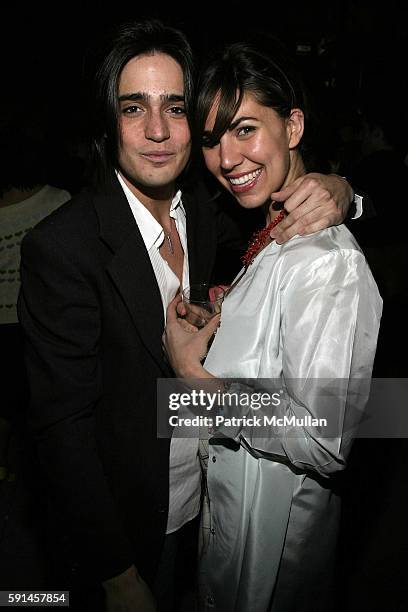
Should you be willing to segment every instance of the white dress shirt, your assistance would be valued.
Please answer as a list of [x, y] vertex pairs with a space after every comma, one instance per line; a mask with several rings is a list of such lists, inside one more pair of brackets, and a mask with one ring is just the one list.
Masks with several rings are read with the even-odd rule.
[[[199, 512], [201, 495], [201, 473], [198, 455], [198, 439], [192, 439], [172, 438], [170, 448], [169, 499], [169, 513], [166, 533], [171, 533], [179, 529], [186, 523], [196, 517]], [[130, 190], [119, 174], [118, 179], [124, 191], [146, 247], [161, 294], [165, 319], [167, 306], [180, 289], [180, 282], [176, 275], [162, 256], [158, 250], [166, 237], [163, 228], [148, 210]], [[186, 220], [186, 213], [182, 204], [181, 191], [178, 191], [172, 201], [170, 208], [170, 217], [174, 219], [184, 253], [182, 281], [182, 289], [189, 285], [189, 271], [187, 245]], [[151, 407], [154, 411], [157, 407]]]

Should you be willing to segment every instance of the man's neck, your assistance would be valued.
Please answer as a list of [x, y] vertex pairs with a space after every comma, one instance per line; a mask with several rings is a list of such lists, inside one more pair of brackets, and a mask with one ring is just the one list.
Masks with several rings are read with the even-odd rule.
[[142, 191], [139, 186], [135, 186], [129, 179], [120, 172], [120, 176], [130, 190], [153, 216], [162, 226], [168, 226], [169, 214], [172, 201], [176, 193], [176, 183], [168, 184], [162, 187], [144, 188], [144, 186]]

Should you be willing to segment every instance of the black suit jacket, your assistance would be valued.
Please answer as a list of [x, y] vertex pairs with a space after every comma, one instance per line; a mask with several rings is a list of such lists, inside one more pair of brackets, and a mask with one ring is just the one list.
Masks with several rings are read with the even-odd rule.
[[[39, 455], [49, 485], [52, 513], [63, 542], [63, 554], [69, 561], [71, 571], [88, 582], [118, 575], [134, 562], [148, 582], [154, 575], [165, 532], [168, 511], [169, 441], [156, 438], [156, 379], [173, 375], [163, 356], [161, 339], [164, 325], [163, 309], [159, 290], [141, 235], [117, 178], [113, 175], [102, 191], [81, 193], [43, 221], [27, 235], [22, 245], [22, 287], [19, 300], [19, 317], [27, 338], [26, 360], [31, 390], [30, 419], [37, 439]], [[194, 193], [183, 193], [183, 204], [186, 209], [190, 280], [210, 280], [217, 244], [225, 234], [225, 220], [197, 184]]]

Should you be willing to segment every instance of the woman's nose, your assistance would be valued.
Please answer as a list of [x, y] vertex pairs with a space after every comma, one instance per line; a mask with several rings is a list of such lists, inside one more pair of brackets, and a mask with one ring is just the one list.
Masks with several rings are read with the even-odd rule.
[[243, 157], [239, 149], [236, 144], [232, 142], [230, 138], [226, 138], [222, 137], [220, 143], [220, 164], [224, 172], [230, 171], [241, 163]]

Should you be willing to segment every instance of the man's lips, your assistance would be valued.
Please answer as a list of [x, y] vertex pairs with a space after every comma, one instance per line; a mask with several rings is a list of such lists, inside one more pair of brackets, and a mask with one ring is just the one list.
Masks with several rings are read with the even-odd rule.
[[154, 162], [163, 162], [168, 161], [171, 157], [175, 156], [173, 152], [163, 151], [148, 151], [141, 153], [142, 157]]
[[253, 188], [257, 182], [262, 172], [262, 168], [258, 168], [258, 169], [251, 172], [238, 174], [237, 175], [223, 176], [229, 182], [231, 189], [234, 193], [241, 193], [249, 190]]

